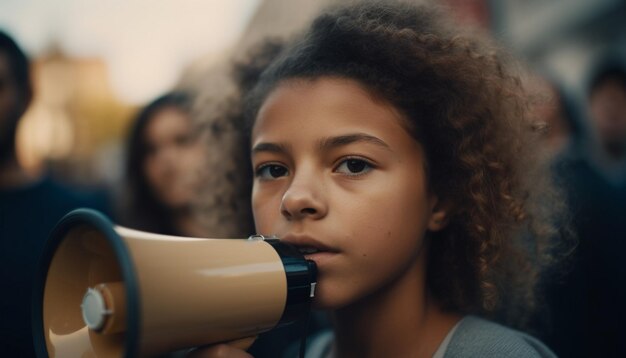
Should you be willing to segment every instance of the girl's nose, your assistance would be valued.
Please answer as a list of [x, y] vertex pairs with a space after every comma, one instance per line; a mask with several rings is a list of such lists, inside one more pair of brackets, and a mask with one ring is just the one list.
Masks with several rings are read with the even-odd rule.
[[320, 182], [311, 177], [307, 181], [303, 180], [302, 177], [294, 179], [282, 198], [280, 210], [282, 215], [289, 221], [296, 220], [301, 220], [307, 218], [315, 220], [320, 219], [327, 215], [328, 208], [327, 204], [323, 198], [324, 197]]

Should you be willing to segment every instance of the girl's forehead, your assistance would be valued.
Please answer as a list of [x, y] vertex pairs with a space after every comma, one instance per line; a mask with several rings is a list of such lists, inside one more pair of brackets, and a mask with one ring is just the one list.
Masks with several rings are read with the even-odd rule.
[[[298, 125], [299, 120], [305, 118], [319, 125], [332, 125], [337, 128], [343, 125], [366, 126], [375, 122], [379, 125], [408, 127], [406, 118], [399, 110], [381, 96], [368, 89], [365, 85], [353, 79], [325, 76], [312, 79], [306, 78], [296, 78], [283, 81], [276, 86], [266, 98], [259, 110], [255, 120], [252, 132], [253, 138], [262, 132], [281, 126]], [[324, 120], [330, 118], [335, 120], [330, 122]]]
[[414, 139], [406, 128], [404, 118], [395, 107], [374, 97], [355, 81], [335, 78], [322, 78], [315, 80], [290, 83], [280, 86], [268, 97], [260, 110], [252, 132], [251, 143], [253, 150], [272, 144], [276, 148], [291, 148], [295, 150], [311, 150], [323, 152], [322, 148], [337, 148], [348, 143], [381, 144], [397, 154], [421, 153], [421, 144]]
[[329, 75], [323, 75], [315, 77], [297, 77], [284, 79], [278, 82], [271, 91], [262, 105], [265, 106], [272, 97], [283, 96], [287, 93], [295, 96], [304, 95], [308, 95], [314, 92], [324, 94], [328, 94], [327, 98], [334, 98], [337, 93], [344, 94], [352, 94], [355, 98], [358, 96], [360, 100], [377, 103], [381, 105], [390, 105], [389, 102], [366, 84], [359, 80], [354, 78]]

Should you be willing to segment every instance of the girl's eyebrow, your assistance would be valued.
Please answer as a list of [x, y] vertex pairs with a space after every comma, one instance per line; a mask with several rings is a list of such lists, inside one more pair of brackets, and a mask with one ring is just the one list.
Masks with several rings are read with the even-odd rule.
[[[391, 150], [390, 146], [382, 140], [376, 137], [362, 133], [356, 133], [352, 134], [349, 134], [338, 136], [324, 138], [319, 141], [319, 148], [321, 151], [334, 149], [335, 148], [355, 143], [363, 142], [376, 145], [388, 150]], [[252, 148], [251, 153], [253, 155], [262, 152], [267, 152], [279, 154], [288, 153], [290, 152], [290, 146], [284, 144], [268, 142], [262, 142], [257, 144]]]
[[282, 153], [286, 153], [290, 152], [289, 147], [283, 144], [279, 144], [268, 142], [263, 142], [254, 146], [251, 151], [251, 154], [256, 154], [262, 152], [268, 152], [280, 154]]
[[364, 142], [380, 146], [388, 150], [391, 150], [390, 146], [382, 140], [376, 137], [367, 134], [361, 133], [350, 134], [325, 138], [319, 141], [319, 146], [320, 150], [327, 150], [351, 144], [360, 142]]

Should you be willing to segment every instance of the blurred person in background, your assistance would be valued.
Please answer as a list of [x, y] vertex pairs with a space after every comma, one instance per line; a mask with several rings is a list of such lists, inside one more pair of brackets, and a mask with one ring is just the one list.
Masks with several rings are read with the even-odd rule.
[[626, 239], [626, 70], [613, 62], [609, 65], [600, 66], [589, 82], [587, 97], [588, 114], [576, 141], [576, 145], [557, 159], [554, 166], [559, 180], [568, 193], [569, 204], [573, 215], [573, 227], [579, 240], [579, 244], [572, 258], [570, 272], [560, 280], [550, 284], [548, 299], [551, 321], [545, 341], [560, 357], [626, 357], [626, 284]]
[[602, 67], [592, 80], [588, 97], [591, 125], [594, 137], [598, 144], [609, 166], [613, 166], [619, 176], [616, 180], [624, 182], [626, 178], [626, 127], [626, 65], [621, 65], [617, 63], [611, 63]]
[[566, 89], [557, 82], [552, 76], [537, 73], [528, 75], [524, 82], [530, 97], [531, 114], [537, 120], [546, 124], [546, 128], [542, 128], [545, 142], [550, 155], [556, 157], [560, 155], [570, 147], [573, 143], [573, 138], [578, 132], [578, 127], [574, 119], [570, 96]]
[[100, 194], [76, 191], [61, 184], [46, 175], [39, 175], [27, 172], [19, 163], [16, 151], [16, 134], [20, 120], [30, 104], [33, 95], [28, 58], [16, 43], [5, 33], [0, 31], [0, 278], [3, 285], [3, 294], [0, 300], [0, 354], [9, 357], [29, 357], [34, 355], [31, 326], [31, 288], [34, 276], [37, 271], [38, 260], [46, 240], [53, 226], [67, 213], [73, 209], [81, 207], [91, 207], [107, 213], [108, 209], [106, 197]]
[[121, 220], [124, 225], [141, 230], [157, 233], [182, 236], [205, 237], [212, 236], [197, 215], [194, 204], [206, 176], [206, 147], [193, 123], [191, 116], [191, 99], [188, 94], [180, 92], [172, 92], [159, 97], [142, 109], [133, 122], [127, 145], [126, 181], [128, 190], [126, 207], [122, 211]]

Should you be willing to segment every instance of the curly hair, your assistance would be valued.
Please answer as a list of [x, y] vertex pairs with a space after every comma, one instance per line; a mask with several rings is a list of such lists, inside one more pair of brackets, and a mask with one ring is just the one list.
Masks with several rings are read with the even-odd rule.
[[427, 282], [429, 289], [446, 309], [494, 318], [514, 326], [523, 327], [538, 302], [536, 293], [541, 275], [556, 259], [556, 250], [564, 209], [559, 193], [552, 183], [546, 162], [539, 152], [539, 135], [535, 129], [542, 126], [527, 117], [527, 102], [520, 80], [509, 65], [512, 61], [493, 45], [477, 36], [464, 33], [447, 22], [439, 9], [426, 5], [413, 5], [394, 2], [367, 2], [338, 8], [324, 13], [317, 18], [307, 32], [296, 38], [264, 72], [256, 86], [247, 96], [247, 117], [250, 128], [260, 107], [271, 91], [284, 81], [328, 76], [355, 80], [375, 96], [391, 104], [405, 115], [407, 131], [425, 148], [429, 188], [454, 209], [444, 230], [429, 234], [430, 246]]
[[[205, 180], [204, 187], [199, 194], [196, 203], [196, 210], [201, 213], [199, 217], [213, 236], [228, 237], [244, 237], [254, 233], [254, 223], [250, 201], [253, 179], [248, 145], [250, 140], [248, 134], [240, 128], [244, 120], [243, 105], [243, 94], [251, 90], [258, 80], [261, 73], [282, 49], [283, 41], [276, 39], [268, 39], [252, 46], [243, 58], [228, 64], [229, 68], [218, 74], [224, 82], [217, 82], [215, 78], [209, 78], [203, 85], [213, 87], [213, 90], [202, 89], [194, 105], [193, 116], [199, 126], [198, 130], [205, 134], [208, 153], [207, 167], [211, 168], [211, 175]], [[232, 160], [225, 161], [225, 156]], [[220, 89], [216, 94], [214, 88]], [[231, 87], [227, 91], [224, 87]], [[221, 77], [226, 74], [226, 78]]]

